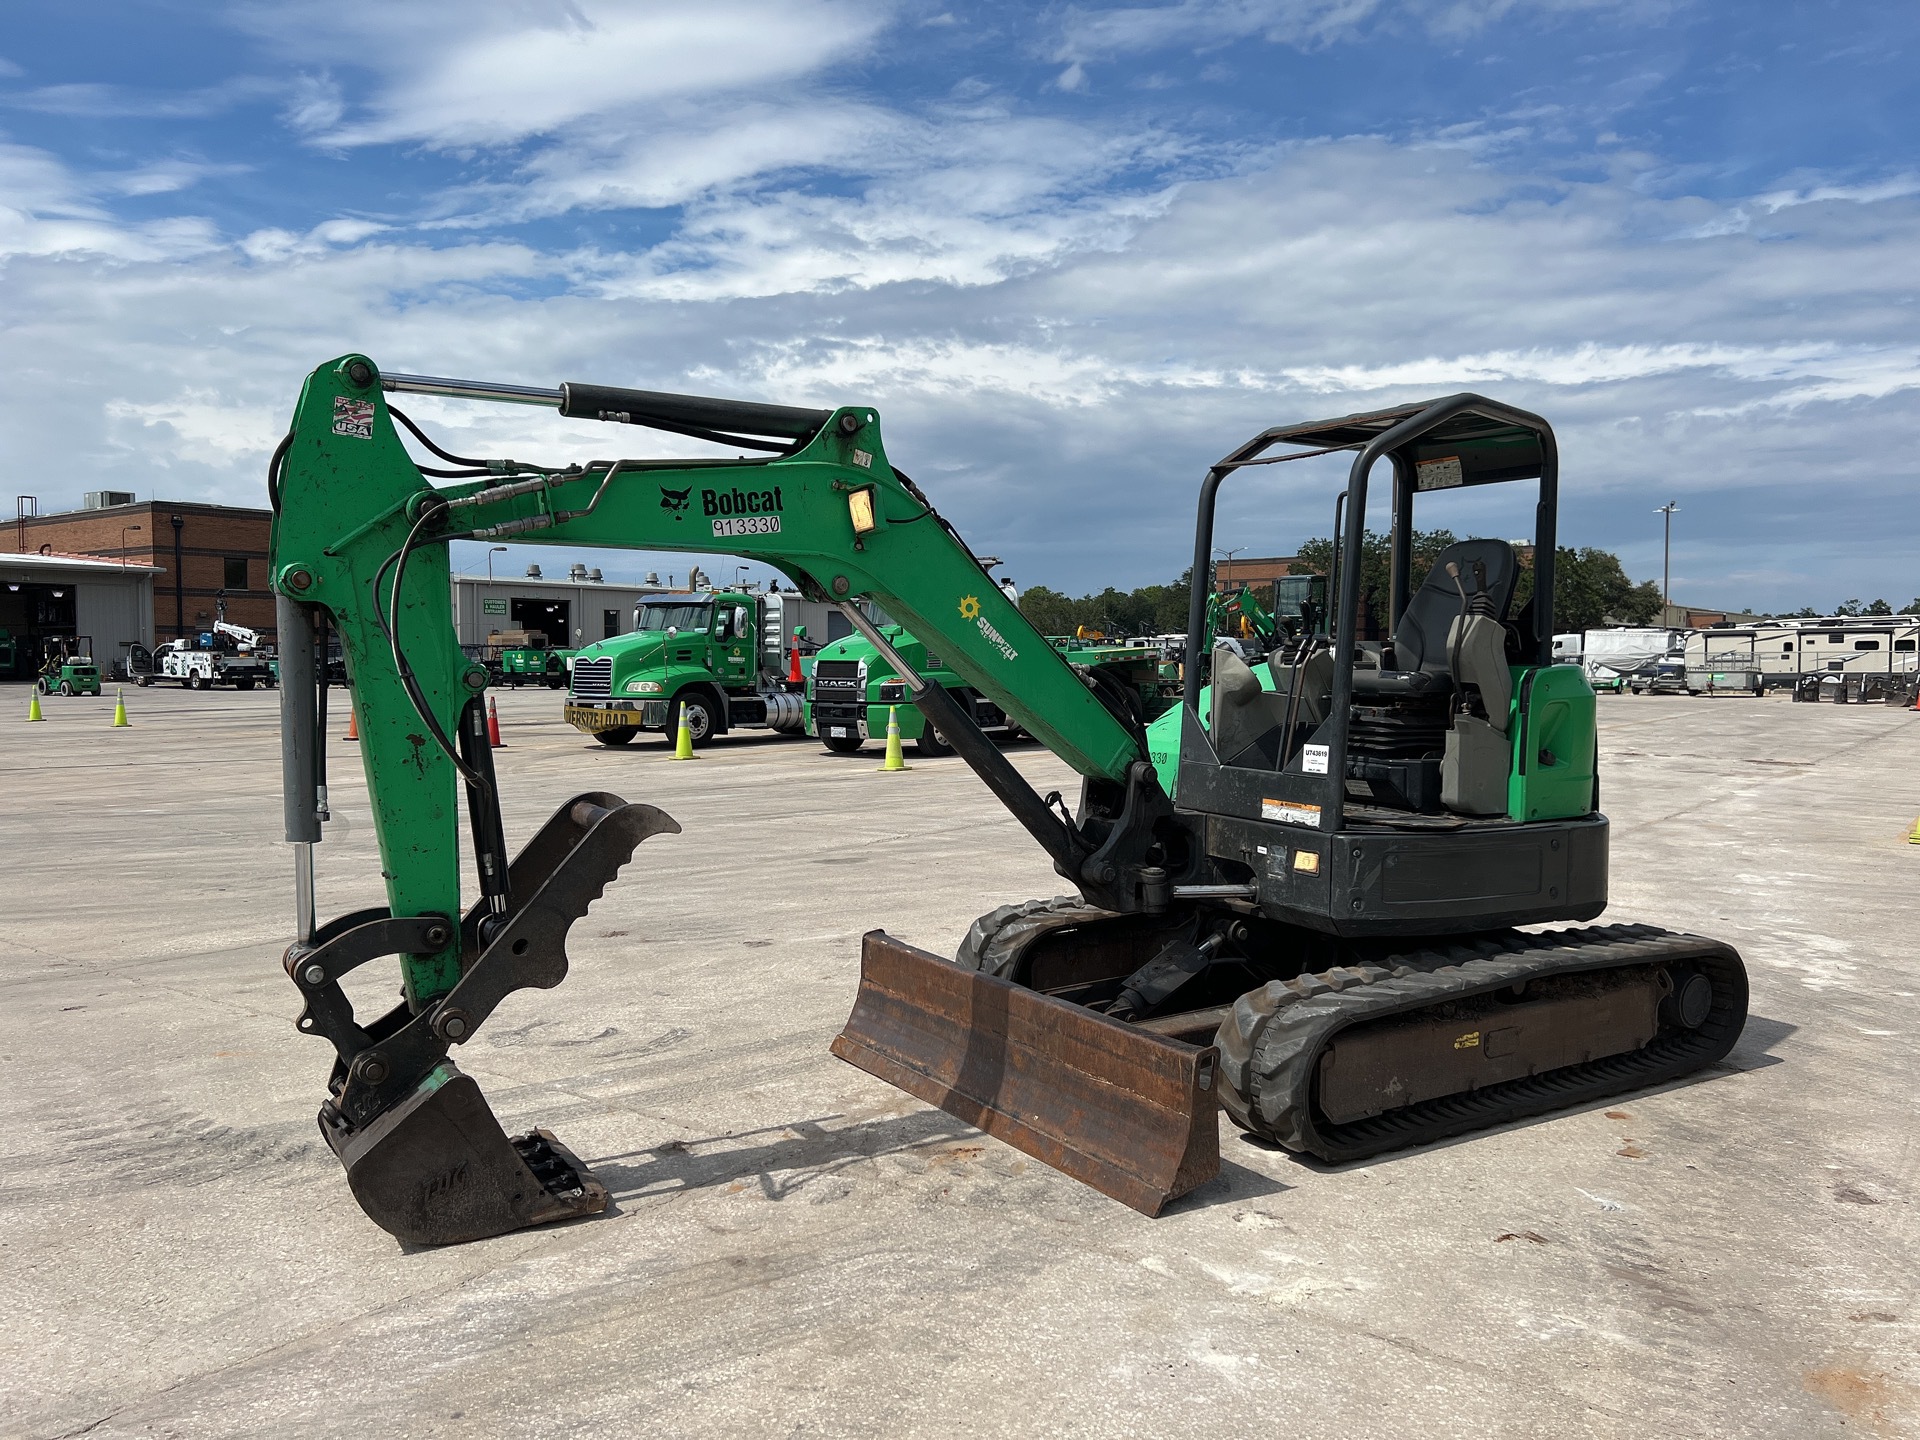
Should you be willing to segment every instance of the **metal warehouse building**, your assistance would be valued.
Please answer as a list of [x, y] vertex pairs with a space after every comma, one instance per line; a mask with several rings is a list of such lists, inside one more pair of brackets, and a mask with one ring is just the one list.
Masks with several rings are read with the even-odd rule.
[[158, 567], [90, 556], [48, 552], [0, 553], [0, 630], [11, 643], [0, 650], [0, 657], [12, 650], [11, 674], [0, 672], [0, 678], [29, 678], [37, 672], [45, 644], [59, 639], [90, 639], [93, 658], [104, 670], [125, 661], [131, 644], [154, 644], [154, 585]]
[[543, 633], [551, 647], [572, 649], [633, 630], [635, 605], [647, 596], [667, 592], [666, 586], [605, 584], [597, 571], [576, 564], [567, 579], [530, 576], [491, 578], [457, 573], [452, 577], [455, 629], [461, 645], [485, 645], [503, 632], [536, 631]]

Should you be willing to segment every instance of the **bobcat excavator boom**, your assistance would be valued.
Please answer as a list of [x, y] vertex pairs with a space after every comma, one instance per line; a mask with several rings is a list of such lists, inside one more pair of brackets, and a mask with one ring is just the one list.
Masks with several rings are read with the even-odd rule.
[[[296, 851], [297, 936], [284, 961], [306, 1004], [296, 1024], [337, 1052], [319, 1122], [365, 1212], [403, 1241], [446, 1244], [599, 1210], [608, 1198], [587, 1167], [542, 1129], [511, 1140], [450, 1056], [516, 988], [556, 986], [566, 973], [565, 934], [646, 838], [680, 828], [660, 810], [595, 791], [571, 799], [509, 860], [482, 701], [487, 677], [454, 643], [447, 543], [455, 539], [741, 554], [764, 560], [843, 613], [907, 683], [914, 702], [1050, 856], [1075, 896], [983, 915], [951, 962], [870, 932], [859, 993], [835, 1053], [1150, 1214], [1217, 1171], [1217, 1104], [1253, 1132], [1334, 1159], [1369, 1153], [1693, 1069], [1726, 1052], [1744, 1014], [1744, 977], [1727, 947], [1643, 928], [1521, 936], [1515, 924], [1593, 917], [1604, 903], [1606, 819], [1593, 810], [1591, 692], [1550, 667], [1551, 564], [1542, 564], [1535, 624], [1503, 629], [1512, 552], [1442, 557], [1460, 602], [1451, 633], [1446, 590], [1406, 598], [1404, 563], [1394, 570], [1408, 653], [1364, 678], [1352, 635], [1357, 565], [1341, 575], [1337, 625], [1256, 673], [1226, 650], [1192, 664], [1175, 726], [1180, 803], [1127, 694], [1066, 662], [1033, 628], [914, 484], [890, 464], [871, 408], [808, 409], [571, 384], [548, 390], [382, 373], [357, 354], [313, 371], [269, 474], [282, 679], [285, 826]], [[1409, 513], [1418, 446], [1451, 446], [1469, 484], [1530, 474], [1542, 479], [1543, 555], [1551, 557], [1551, 432], [1530, 416], [1469, 397], [1261, 437], [1214, 470], [1203, 489], [1189, 654], [1199, 655], [1213, 495], [1222, 479], [1278, 442], [1357, 450], [1345, 553], [1356, 554], [1367, 467], [1388, 455]], [[552, 406], [565, 416], [648, 427], [758, 453], [752, 458], [539, 464], [451, 455], [386, 398], [403, 392]], [[336, 631], [348, 672], [389, 903], [318, 923], [311, 860], [327, 816], [325, 661]], [[898, 657], [854, 602], [871, 596], [1084, 778], [1072, 817], [1044, 801], [954, 701]], [[403, 1001], [378, 1019], [357, 1018], [339, 980], [380, 957], [399, 957]], [[463, 906], [458, 837], [463, 799], [479, 896]], [[1353, 775], [1376, 786], [1375, 805], [1346, 804]], [[415, 461], [395, 424], [443, 464]]]

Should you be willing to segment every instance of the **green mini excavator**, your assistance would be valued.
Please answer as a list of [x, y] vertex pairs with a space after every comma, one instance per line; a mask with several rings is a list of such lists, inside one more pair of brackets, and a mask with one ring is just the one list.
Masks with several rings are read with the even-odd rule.
[[[305, 1003], [296, 1026], [336, 1052], [319, 1123], [365, 1213], [404, 1242], [452, 1243], [599, 1211], [608, 1197], [587, 1166], [544, 1129], [510, 1139], [452, 1055], [516, 989], [557, 985], [567, 972], [566, 934], [645, 839], [681, 828], [659, 809], [597, 790], [574, 797], [510, 858], [484, 714], [485, 673], [455, 643], [447, 546], [455, 539], [733, 553], [776, 565], [811, 598], [836, 605], [904, 681], [914, 702], [1052, 859], [1072, 895], [997, 909], [977, 920], [951, 960], [869, 932], [851, 1014], [833, 1052], [1150, 1215], [1218, 1172], [1218, 1110], [1252, 1135], [1331, 1161], [1351, 1160], [1672, 1079], [1725, 1056], [1744, 1025], [1747, 983], [1738, 955], [1722, 943], [1641, 925], [1587, 926], [1607, 905], [1608, 822], [1598, 807], [1594, 697], [1577, 668], [1552, 664], [1557, 458], [1552, 430], [1540, 417], [1470, 394], [1263, 432], [1210, 468], [1200, 489], [1184, 700], [1145, 730], [1136, 699], [1046, 643], [887, 452], [870, 406], [811, 409], [576, 384], [550, 389], [391, 374], [352, 354], [313, 371], [269, 473], [283, 701], [284, 824], [296, 851], [297, 936], [284, 962]], [[1327, 614], [1284, 650], [1252, 663], [1225, 647], [1204, 652], [1216, 493], [1248, 467], [1329, 451], [1353, 453]], [[451, 454], [390, 401], [408, 393], [554, 407], [564, 416], [707, 439], [745, 457], [543, 464]], [[345, 657], [388, 904], [318, 922], [311, 863], [327, 817], [325, 659], [336, 635]], [[1514, 609], [1522, 558], [1507, 541], [1469, 540], [1447, 550], [1416, 589], [1407, 546], [1422, 493], [1501, 482], [1537, 487], [1531, 600]], [[950, 668], [1085, 777], [1076, 809], [1044, 800], [943, 689], [915, 672], [854, 602], [867, 596], [939, 650]], [[1366, 489], [1381, 461], [1390, 470], [1394, 521], [1390, 640], [1356, 638]], [[398, 958], [404, 999], [385, 1015], [358, 1017], [339, 982], [359, 966]], [[463, 808], [476, 884], [463, 901], [459, 837]]]

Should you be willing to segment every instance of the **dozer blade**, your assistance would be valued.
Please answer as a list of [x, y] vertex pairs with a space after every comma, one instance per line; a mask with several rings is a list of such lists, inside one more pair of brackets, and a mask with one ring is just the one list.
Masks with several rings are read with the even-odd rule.
[[875, 931], [863, 937], [861, 983], [849, 1021], [830, 1047], [835, 1055], [1147, 1215], [1212, 1178], [1219, 1172], [1216, 1052], [1131, 1027], [1090, 1010], [956, 964]]
[[444, 1245], [485, 1238], [526, 1227], [603, 1211], [609, 1192], [545, 1129], [509, 1140], [473, 1080], [448, 1061], [438, 1066], [407, 1098], [341, 1142], [337, 1151], [356, 1199], [371, 1219], [405, 1244]]

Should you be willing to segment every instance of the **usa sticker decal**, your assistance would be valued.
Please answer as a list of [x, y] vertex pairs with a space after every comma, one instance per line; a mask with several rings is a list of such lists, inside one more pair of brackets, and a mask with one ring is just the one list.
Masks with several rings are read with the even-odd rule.
[[370, 401], [359, 400], [337, 395], [334, 399], [332, 431], [335, 435], [365, 439], [371, 439], [376, 406]]

